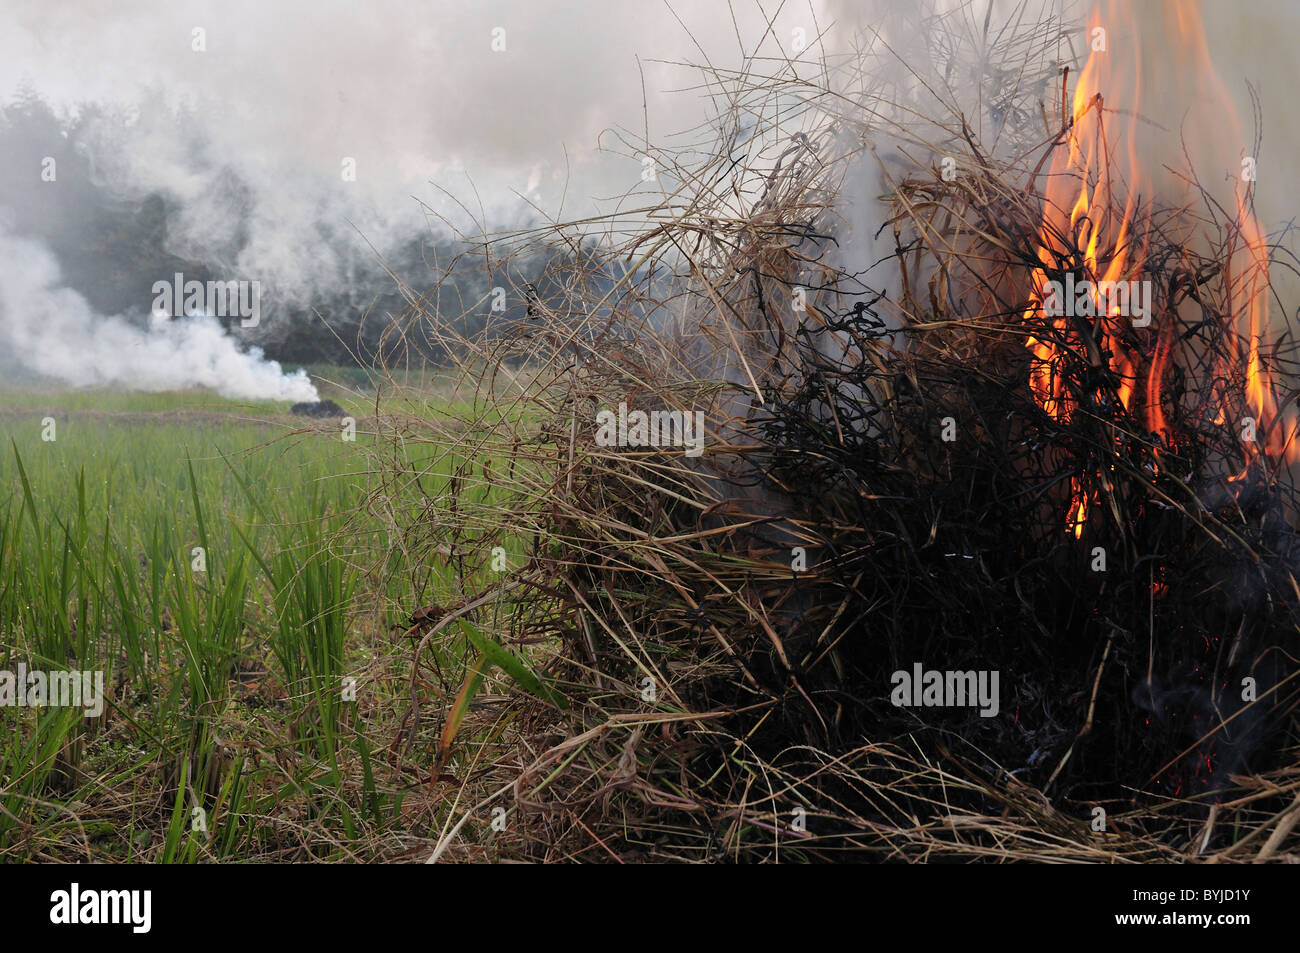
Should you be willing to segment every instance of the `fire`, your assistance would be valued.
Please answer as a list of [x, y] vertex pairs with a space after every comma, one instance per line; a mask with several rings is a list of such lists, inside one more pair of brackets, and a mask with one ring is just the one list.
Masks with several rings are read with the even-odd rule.
[[[1037, 404], [1054, 419], [1066, 424], [1093, 402], [1118, 401], [1138, 435], [1150, 442], [1156, 454], [1173, 440], [1165, 411], [1164, 385], [1177, 342], [1173, 320], [1163, 321], [1146, 271], [1154, 183], [1139, 163], [1138, 142], [1142, 86], [1141, 57], [1132, 46], [1109, 45], [1109, 37], [1137, 35], [1136, 20], [1126, 3], [1109, 2], [1094, 8], [1088, 21], [1089, 57], [1075, 84], [1067, 115], [1062, 87], [1062, 137], [1054, 145], [1043, 184], [1043, 213], [1030, 299], [1024, 318], [1031, 331], [1029, 383]], [[1245, 381], [1244, 395], [1219, 394], [1218, 406], [1211, 411], [1220, 425], [1230, 424], [1228, 406], [1241, 408], [1254, 419], [1241, 427], [1258, 432], [1258, 443], [1243, 435], [1247, 467], [1260, 458], [1296, 459], [1295, 420], [1279, 421], [1277, 396], [1260, 348], [1269, 341], [1267, 241], [1250, 208], [1249, 181], [1241, 181], [1235, 190], [1237, 216], [1224, 257], [1224, 285], [1235, 327], [1228, 329], [1230, 349], [1245, 368], [1214, 367], [1214, 379]], [[1214, 73], [1196, 6], [1166, 0], [1164, 16], [1184, 55], [1178, 68], [1190, 70], [1211, 89], [1195, 108], [1215, 111], [1215, 120], [1236, 125], [1228, 99]], [[1095, 472], [1074, 480], [1065, 529], [1080, 538], [1107, 476]], [[1061, 367], [1067, 354], [1095, 368], [1096, 390], [1073, 394]], [[1227, 132], [1225, 141], [1244, 142], [1237, 133]], [[1146, 312], [1133, 304], [1145, 294]]]

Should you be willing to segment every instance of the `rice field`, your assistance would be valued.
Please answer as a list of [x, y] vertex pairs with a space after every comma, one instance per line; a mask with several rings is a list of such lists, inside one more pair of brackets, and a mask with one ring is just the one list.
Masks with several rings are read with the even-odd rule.
[[[403, 856], [436, 835], [447, 811], [426, 783], [440, 719], [418, 716], [418, 702], [456, 690], [466, 667], [466, 638], [442, 640], [425, 653], [448, 687], [412, 677], [413, 640], [402, 637], [420, 605], [455, 599], [465, 580], [432, 554], [413, 551], [399, 492], [376, 496], [375, 454], [399, 458], [420, 474], [420, 498], [438, 500], [459, 463], [441, 447], [380, 446], [374, 434], [373, 399], [330, 393], [356, 421], [352, 440], [336, 421], [291, 417], [287, 405], [246, 404], [201, 394], [68, 393], [0, 393], [0, 672], [87, 672], [103, 679], [100, 705], [23, 704], [22, 687], [0, 707], [0, 859], [152, 861], [378, 859]], [[485, 493], [460, 481], [461, 496]], [[442, 408], [426, 402], [421, 411], [435, 417]]]

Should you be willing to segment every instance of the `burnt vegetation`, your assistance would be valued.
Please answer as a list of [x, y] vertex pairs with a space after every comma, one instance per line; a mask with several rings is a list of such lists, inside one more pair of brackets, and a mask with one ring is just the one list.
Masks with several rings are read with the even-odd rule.
[[[441, 619], [431, 639], [470, 619], [531, 661], [541, 680], [492, 711], [492, 744], [459, 753], [445, 731], [434, 784], [477, 771], [470, 800], [504, 807], [515, 820], [494, 848], [538, 859], [723, 859], [1274, 860], [1293, 850], [1297, 630], [1296, 493], [1289, 474], [1288, 400], [1251, 396], [1261, 367], [1275, 393], [1295, 377], [1293, 342], [1285, 332], [1258, 339], [1242, 332], [1244, 208], [1171, 209], [1138, 197], [1124, 212], [1144, 229], [1141, 249], [1101, 202], [1065, 229], [1039, 176], [1082, 121], [1035, 100], [1063, 84], [1047, 30], [1001, 41], [1025, 68], [1022, 88], [999, 99], [1001, 148], [995, 156], [959, 114], [926, 130], [890, 126], [878, 100], [846, 117], [841, 94], [822, 112], [806, 81], [719, 80], [723, 110], [764, 117], [769, 138], [740, 164], [723, 148], [701, 167], [655, 156], [678, 182], [652, 225], [563, 272], [564, 307], [529, 301], [534, 327], [521, 336], [455, 342], [476, 399], [462, 421], [462, 442], [491, 459], [492, 507], [426, 510], [411, 537], [476, 565], [506, 538], [524, 551], [512, 570]], [[669, 448], [600, 448], [593, 439], [595, 412], [623, 401], [642, 409], [704, 409], [710, 430], [703, 459]], [[1125, 276], [1151, 281], [1151, 325], [1092, 316], [1058, 319], [1042, 309], [1041, 280], [1092, 280], [1125, 255]], [[890, 677], [913, 666], [1000, 673], [1000, 711], [894, 706]], [[840, 211], [882, 142], [895, 144], [881, 171], [879, 233], [853, 235]], [[770, 121], [780, 93], [803, 95], [802, 132]], [[437, 857], [465, 852], [471, 811], [440, 842]], [[414, 413], [385, 419], [395, 436], [418, 441], [426, 427]], [[585, 284], [617, 262], [635, 265], [624, 281]], [[526, 248], [530, 237], [498, 236], [499, 248]], [[958, 156], [956, 178], [939, 167], [942, 156]], [[870, 241], [884, 236], [884, 255], [869, 258]], [[466, 707], [448, 698], [444, 718]]]

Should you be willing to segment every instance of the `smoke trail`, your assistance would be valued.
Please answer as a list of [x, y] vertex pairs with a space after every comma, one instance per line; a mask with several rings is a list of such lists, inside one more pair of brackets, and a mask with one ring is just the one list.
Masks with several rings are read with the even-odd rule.
[[120, 386], [150, 392], [206, 386], [229, 398], [316, 401], [320, 397], [303, 370], [286, 375], [278, 363], [264, 358], [259, 348], [242, 349], [211, 315], [154, 322], [144, 329], [123, 316], [97, 315], [80, 295], [64, 286], [55, 258], [39, 244], [0, 231], [0, 260], [5, 261], [0, 283], [0, 360], [46, 378], [81, 387]]

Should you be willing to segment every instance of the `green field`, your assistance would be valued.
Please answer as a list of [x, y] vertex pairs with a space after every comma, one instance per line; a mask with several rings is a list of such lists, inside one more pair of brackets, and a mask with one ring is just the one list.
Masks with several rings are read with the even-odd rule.
[[[240, 403], [204, 394], [0, 393], [0, 670], [103, 671], [105, 703], [97, 718], [80, 708], [10, 704], [0, 708], [0, 859], [129, 860], [146, 861], [372, 859], [403, 857], [442, 828], [451, 806], [429, 793], [428, 774], [441, 723], [427, 710], [460, 687], [467, 653], [464, 636], [442, 638], [428, 648], [426, 668], [413, 675], [413, 642], [404, 631], [418, 606], [463, 598], [473, 571], [454, 572], [418, 538], [419, 509], [446, 492], [447, 476], [464, 465], [444, 449], [376, 438], [373, 398], [330, 393], [356, 419], [356, 439], [345, 440], [337, 421], [292, 418], [284, 405]], [[418, 494], [381, 487], [379, 457], [420, 474]], [[412, 698], [426, 702], [424, 717], [411, 717]], [[461, 481], [457, 493], [490, 494], [483, 484], [468, 490]], [[426, 402], [419, 411], [435, 416], [441, 408]]]

